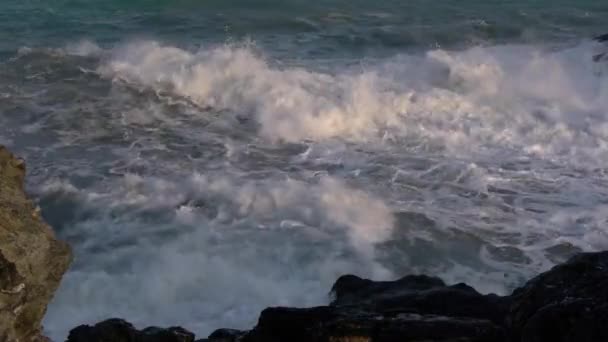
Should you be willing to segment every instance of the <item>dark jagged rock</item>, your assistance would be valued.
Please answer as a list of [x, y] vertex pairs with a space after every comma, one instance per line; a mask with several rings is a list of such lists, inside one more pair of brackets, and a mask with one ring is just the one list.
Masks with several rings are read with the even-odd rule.
[[441, 279], [422, 275], [408, 276], [392, 282], [375, 282], [350, 275], [340, 277], [332, 288], [335, 298], [331, 305], [336, 306], [357, 306], [373, 312], [386, 313], [394, 312], [442, 315], [456, 317], [465, 317], [487, 319], [499, 324], [504, 321], [506, 312], [509, 306], [509, 298], [492, 295], [482, 295], [471, 287], [463, 283], [450, 286], [446, 286]]
[[540, 275], [531, 280], [512, 294], [512, 304], [508, 315], [507, 324], [513, 340], [518, 340], [521, 335], [523, 341], [608, 341], [608, 251], [598, 253], [582, 253]]
[[240, 340], [247, 332], [239, 330], [231, 329], [218, 329], [208, 336], [207, 341], [212, 342], [235, 342]]
[[480, 341], [496, 342], [505, 341], [505, 333], [501, 325], [508, 306], [508, 300], [492, 295], [484, 296], [465, 284], [448, 286], [439, 278], [424, 276], [408, 276], [395, 281], [376, 282], [351, 275], [339, 277], [332, 289], [335, 300], [328, 306], [305, 309], [279, 308], [270, 308], [263, 311], [256, 327], [242, 340], [246, 342], [277, 341], [381, 341]]
[[4, 147], [0, 146], [0, 341], [14, 341], [25, 342], [47, 340], [40, 335], [41, 321], [46, 311], [47, 305], [51, 299], [71, 261], [70, 248], [64, 243], [56, 239], [50, 227], [42, 221], [38, 208], [28, 199], [23, 189], [26, 170], [24, 162], [14, 156]]
[[592, 301], [586, 300], [566, 300], [565, 302], [549, 305], [539, 310], [536, 314], [531, 317], [525, 325], [522, 337], [517, 336], [516, 340], [526, 342], [538, 342], [545, 341], [560, 342], [575, 341], [579, 342], [604, 341], [608, 341], [608, 305], [598, 305]]
[[331, 291], [335, 298], [331, 305], [347, 305], [368, 303], [380, 298], [430, 289], [445, 286], [445, 284], [440, 278], [423, 275], [412, 275], [406, 276], [396, 281], [380, 281], [376, 282], [368, 279], [363, 279], [354, 275], [343, 275], [334, 284]]
[[243, 338], [242, 342], [277, 342], [282, 341], [305, 342], [328, 342], [332, 341], [355, 342], [371, 341], [378, 342], [419, 341], [428, 341], [495, 342], [505, 341], [504, 330], [487, 320], [429, 315], [410, 314], [404, 313], [385, 315], [372, 312], [334, 307], [319, 307], [307, 309], [271, 308], [262, 311], [258, 326]]
[[604, 34], [594, 37], [594, 40], [601, 42], [605, 42], [608, 41], [608, 33]]
[[[422, 275], [407, 276], [395, 281], [374, 281], [351, 275], [341, 276], [332, 287], [334, 298], [330, 305], [310, 308], [294, 308], [276, 307], [263, 310], [255, 327], [249, 332], [227, 329], [217, 330], [206, 339], [197, 342], [448, 342], [589, 342], [608, 341], [608, 252], [580, 254], [529, 281], [510, 296], [482, 295], [466, 284], [446, 285], [441, 279]], [[93, 327], [83, 326], [73, 330], [67, 342], [192, 342], [195, 336], [180, 328], [161, 329], [149, 328], [139, 332], [130, 324], [120, 320], [109, 320]]]
[[392, 282], [377, 282], [349, 275], [339, 278], [332, 288], [334, 299], [329, 306], [306, 309], [270, 308], [263, 311], [256, 327], [241, 340], [246, 342], [303, 341], [375, 341], [490, 341], [533, 342], [554, 341], [558, 342], [575, 341], [579, 342], [608, 341], [608, 252], [581, 254], [535, 278], [509, 296], [482, 295], [466, 284], [447, 285], [438, 278], [423, 276], [408, 276]]
[[484, 296], [465, 284], [447, 286], [441, 279], [422, 275], [408, 276], [395, 281], [376, 282], [351, 275], [347, 275], [339, 278], [331, 289], [335, 300], [328, 306], [305, 309], [281, 308], [268, 308], [262, 312], [257, 326], [242, 339], [246, 342], [277, 341], [372, 341], [376, 342], [403, 341], [464, 341], [495, 342], [506, 341], [505, 332], [501, 326], [508, 306], [508, 300], [494, 295]]
[[180, 327], [173, 327], [165, 329], [154, 327], [149, 327], [140, 331], [138, 330], [130, 323], [120, 319], [109, 319], [93, 326], [83, 325], [77, 327], [71, 331], [66, 342], [194, 342], [195, 335], [192, 333]]

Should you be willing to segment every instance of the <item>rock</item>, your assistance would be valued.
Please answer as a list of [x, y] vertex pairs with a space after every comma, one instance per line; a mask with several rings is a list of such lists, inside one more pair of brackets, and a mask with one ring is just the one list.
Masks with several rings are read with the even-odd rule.
[[375, 282], [348, 275], [338, 279], [332, 289], [335, 299], [331, 305], [336, 306], [353, 306], [362, 307], [373, 312], [386, 313], [393, 312], [426, 314], [487, 319], [499, 324], [503, 322], [510, 303], [509, 298], [493, 295], [482, 295], [464, 283], [448, 286], [439, 278], [420, 275], [411, 275], [392, 282]]
[[165, 329], [154, 327], [149, 327], [139, 331], [131, 324], [121, 319], [113, 318], [99, 323], [94, 326], [82, 325], [73, 329], [70, 333], [66, 342], [194, 342], [195, 336], [194, 334], [180, 327], [173, 327]]
[[[580, 254], [531, 280], [509, 296], [483, 295], [466, 284], [447, 285], [439, 278], [420, 275], [407, 276], [395, 281], [374, 281], [351, 275], [341, 276], [331, 289], [335, 299], [329, 305], [310, 308], [294, 308], [276, 307], [263, 310], [255, 327], [249, 332], [227, 329], [217, 330], [206, 339], [197, 342], [393, 342], [545, 342], [585, 342], [608, 341], [608, 256], [608, 252]], [[109, 320], [93, 327], [81, 326], [71, 332], [68, 342], [166, 342], [193, 342], [194, 335], [181, 328], [147, 328], [140, 332], [127, 322], [120, 320]]]
[[586, 300], [565, 300], [567, 301], [546, 306], [541, 309], [529, 319], [525, 325], [521, 339], [518, 335], [515, 340], [526, 342], [535, 342], [550, 341], [554, 342], [579, 341], [585, 342], [598, 341], [608, 341], [608, 309], [608, 304], [598, 305], [592, 301]]
[[447, 286], [441, 279], [422, 275], [407, 276], [395, 281], [377, 282], [351, 275], [347, 275], [339, 278], [332, 288], [334, 299], [329, 306], [304, 309], [282, 308], [268, 308], [262, 312], [257, 326], [242, 339], [246, 342], [277, 341], [387, 341], [482, 341], [495, 342], [506, 341], [506, 335], [502, 326], [509, 303], [509, 299], [491, 295], [484, 296], [465, 284]]
[[255, 329], [245, 336], [242, 341], [247, 342], [277, 342], [281, 341], [304, 342], [331, 342], [335, 341], [352, 342], [370, 341], [377, 342], [417, 341], [426, 341], [493, 342], [505, 341], [505, 333], [501, 328], [489, 321], [469, 318], [460, 318], [432, 315], [423, 315], [402, 313], [389, 315], [382, 315], [376, 313], [336, 307], [319, 307], [307, 309], [270, 308], [263, 311], [258, 324]]
[[424, 275], [412, 275], [406, 276], [396, 281], [374, 281], [360, 278], [354, 275], [344, 275], [339, 278], [332, 287], [331, 291], [335, 298], [331, 305], [340, 305], [359, 304], [373, 301], [378, 298], [431, 289], [445, 286], [445, 284], [441, 279]]
[[239, 330], [231, 329], [219, 329], [210, 334], [207, 340], [211, 342], [235, 342], [240, 340], [247, 332]]
[[522, 287], [514, 291], [512, 295], [512, 303], [508, 313], [507, 324], [513, 341], [529, 341], [608, 341], [608, 251], [597, 253], [582, 253], [538, 276], [529, 281]]
[[0, 341], [43, 341], [44, 337], [40, 336], [41, 321], [46, 311], [47, 305], [51, 299], [71, 261], [71, 252], [68, 245], [56, 239], [51, 228], [40, 219], [37, 208], [27, 197], [23, 189], [26, 171], [24, 162], [14, 156], [5, 148], [0, 145]]
[[608, 41], [608, 32], [607, 34], [603, 34], [595, 37], [593, 39], [600, 42], [604, 42]]

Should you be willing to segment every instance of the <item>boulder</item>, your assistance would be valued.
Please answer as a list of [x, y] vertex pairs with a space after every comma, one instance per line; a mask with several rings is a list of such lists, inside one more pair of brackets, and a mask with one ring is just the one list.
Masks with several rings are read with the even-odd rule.
[[180, 327], [173, 327], [165, 329], [156, 327], [149, 327], [142, 330], [138, 330], [130, 323], [121, 319], [113, 318], [99, 323], [93, 326], [83, 325], [77, 327], [70, 331], [69, 335], [66, 342], [194, 342], [195, 336], [194, 334]]
[[46, 311], [47, 305], [51, 299], [71, 261], [71, 251], [67, 244], [57, 240], [51, 228], [41, 219], [39, 208], [24, 194], [25, 163], [13, 155], [5, 148], [0, 145], [0, 341], [13, 341], [18, 342], [41, 341], [47, 340], [40, 335], [41, 329], [41, 321]]
[[514, 341], [582, 341], [608, 341], [608, 252], [582, 253], [538, 276], [530, 280], [522, 287], [514, 291], [511, 297], [512, 303], [507, 316], [507, 326]]
[[486, 295], [481, 294], [471, 287], [463, 283], [448, 286], [439, 278], [422, 275], [410, 275], [395, 281], [376, 282], [351, 275], [339, 277], [332, 289], [335, 298], [331, 305], [336, 306], [356, 306], [373, 312], [386, 313], [394, 312], [427, 314], [457, 317], [465, 317], [487, 319], [499, 324], [503, 322], [510, 303], [510, 297], [500, 297], [494, 294]]
[[218, 329], [208, 336], [208, 341], [213, 342], [236, 342], [240, 340], [247, 332], [239, 330], [231, 329]]
[[438, 341], [445, 342], [451, 341], [468, 342], [498, 342], [505, 341], [505, 334], [503, 329], [488, 320], [470, 318], [402, 313], [385, 314], [334, 307], [318, 307], [309, 309], [269, 308], [263, 311], [260, 317], [258, 325], [241, 340], [245, 342], [277, 342], [281, 341], [304, 342], [368, 342]]
[[439, 278], [420, 275], [407, 276], [395, 281], [374, 281], [351, 275], [346, 275], [339, 278], [331, 289], [334, 299], [329, 306], [302, 309], [286, 308], [268, 308], [262, 312], [256, 327], [242, 339], [246, 342], [303, 341], [368, 341], [381, 342], [404, 341], [430, 341], [495, 342], [506, 341], [506, 335], [502, 326], [509, 304], [509, 299], [491, 295], [484, 296], [465, 284], [459, 284], [448, 286]]

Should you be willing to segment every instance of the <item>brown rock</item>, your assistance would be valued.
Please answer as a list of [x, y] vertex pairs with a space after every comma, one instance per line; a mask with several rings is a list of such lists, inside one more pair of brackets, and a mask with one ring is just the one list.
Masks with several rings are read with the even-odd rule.
[[50, 227], [40, 219], [35, 206], [26, 196], [23, 189], [25, 174], [25, 163], [13, 155], [4, 147], [0, 145], [0, 341], [20, 342], [45, 341], [39, 334], [41, 330], [41, 321], [46, 311], [47, 305], [51, 299], [71, 261], [71, 251], [67, 244], [56, 239]]

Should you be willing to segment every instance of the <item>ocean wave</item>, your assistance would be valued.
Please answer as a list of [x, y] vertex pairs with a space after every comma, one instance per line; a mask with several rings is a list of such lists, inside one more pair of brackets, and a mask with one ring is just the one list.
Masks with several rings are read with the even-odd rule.
[[253, 118], [259, 125], [258, 135], [270, 140], [293, 142], [309, 139], [318, 140], [338, 138], [354, 141], [376, 141], [388, 138], [413, 137], [424, 143], [457, 155], [474, 153], [485, 150], [510, 149], [532, 156], [582, 164], [593, 163], [608, 157], [606, 146], [608, 135], [605, 120], [608, 114], [604, 105], [608, 100], [608, 76], [598, 72], [592, 60], [593, 50], [589, 43], [565, 50], [547, 51], [531, 46], [511, 46], [479, 47], [461, 51], [432, 50], [423, 55], [401, 55], [381, 62], [364, 64], [359, 68], [346, 68], [329, 73], [316, 72], [303, 67], [278, 67], [249, 48], [224, 46], [192, 52], [150, 41], [126, 44], [113, 50], [98, 70], [104, 77], [134, 83], [186, 97], [203, 106], [232, 111]]

